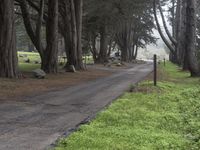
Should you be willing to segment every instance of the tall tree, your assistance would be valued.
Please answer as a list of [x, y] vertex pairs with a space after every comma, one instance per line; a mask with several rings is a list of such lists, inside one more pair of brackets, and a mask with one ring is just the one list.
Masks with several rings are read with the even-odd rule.
[[107, 52], [108, 48], [108, 34], [107, 27], [106, 23], [101, 25], [99, 33], [100, 33], [100, 49], [99, 54], [97, 59], [97, 63], [103, 63], [108, 62]]
[[0, 3], [0, 77], [8, 77], [10, 78], [17, 77], [17, 62], [16, 43], [15, 27], [14, 20], [14, 0], [1, 0]]
[[[23, 19], [26, 30], [32, 42], [35, 46], [39, 53], [42, 61], [41, 68], [48, 73], [56, 73], [57, 71], [58, 47], [57, 49], [58, 39], [58, 1], [52, 2], [54, 1], [48, 1], [47, 6], [48, 4], [48, 11], [46, 16], [45, 7], [46, 5], [45, 0], [38, 0], [36, 4], [31, 1], [25, 0], [16, 0], [18, 1], [20, 6]], [[46, 38], [47, 46], [45, 46], [45, 45], [42, 38], [42, 28], [45, 21], [46, 25], [46, 30], [47, 30], [46, 34]], [[37, 14], [38, 15], [34, 15], [29, 11], [29, 7], [33, 7]]]
[[[191, 72], [191, 76], [200, 76], [200, 67], [198, 55], [198, 52], [196, 48], [197, 42], [196, 44], [197, 32], [197, 16], [198, 18], [197, 11], [197, 5], [198, 7], [196, 0], [187, 0], [189, 1], [181, 0], [177, 0], [176, 15], [175, 20], [176, 32], [176, 36], [172, 37], [167, 29], [164, 16], [162, 12], [161, 6], [159, 5], [160, 1], [161, 0], [154, 0], [154, 13], [156, 22], [158, 29], [159, 32], [163, 40], [171, 51], [171, 53], [176, 57], [173, 57], [172, 61], [178, 64], [183, 66], [183, 69], [187, 69]], [[164, 26], [168, 36], [171, 41], [171, 43], [167, 41], [167, 40], [163, 33], [162, 32], [160, 25], [158, 21], [157, 13], [156, 12], [157, 5], [158, 3], [159, 7]], [[173, 38], [176, 38], [175, 43]]]
[[160, 0], [154, 0], [153, 3], [154, 14], [155, 20], [157, 27], [157, 29], [162, 39], [166, 45], [169, 49], [172, 54], [175, 55], [176, 54], [175, 47], [168, 41], [163, 32], [160, 25], [157, 13], [157, 6], [160, 2]]
[[[104, 1], [92, 0], [88, 0], [85, 4], [86, 13], [85, 17], [86, 26], [83, 26], [87, 29], [84, 29], [87, 42], [90, 46], [91, 51], [97, 63], [103, 63], [107, 61], [110, 53], [110, 45], [117, 46], [121, 51], [122, 61], [130, 61], [136, 57], [137, 53], [138, 47], [144, 46], [149, 39], [150, 35], [152, 38], [152, 29], [155, 27], [153, 22], [152, 13], [152, 2], [145, 0], [125, 0], [121, 1], [111, 0]], [[138, 25], [141, 28], [137, 28]], [[99, 44], [99, 47], [95, 46]], [[132, 55], [134, 51], [134, 56]], [[144, 37], [147, 36], [148, 38]]]
[[82, 47], [82, 33], [83, 27], [82, 29], [83, 23], [83, 0], [75, 0], [74, 2], [75, 6], [76, 20], [77, 36], [77, 61], [76, 68], [80, 70], [84, 69], [83, 65], [82, 50], [83, 52]]
[[73, 65], [77, 70], [82, 70], [84, 69], [82, 59], [82, 26], [83, 6], [83, 0], [60, 0], [60, 13], [62, 17], [62, 20], [60, 24], [60, 28], [62, 32], [61, 33], [65, 39], [65, 46], [67, 57], [67, 61], [66, 68], [68, 71], [69, 66]]
[[197, 57], [196, 42], [196, 25], [197, 21], [196, 10], [196, 0], [189, 0], [185, 3], [187, 4], [186, 11], [186, 35], [185, 39], [186, 47], [186, 54], [188, 57], [188, 68], [191, 73], [191, 76], [200, 76], [200, 65]]
[[46, 33], [47, 45], [46, 49], [47, 53], [44, 56], [45, 58], [42, 66], [44, 71], [48, 73], [57, 73], [58, 61], [58, 1], [56, 0], [48, 0], [48, 17], [46, 29]]

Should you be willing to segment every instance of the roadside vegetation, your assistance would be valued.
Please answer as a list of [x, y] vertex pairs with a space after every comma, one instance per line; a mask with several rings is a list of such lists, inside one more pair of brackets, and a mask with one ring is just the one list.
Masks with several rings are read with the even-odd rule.
[[127, 93], [122, 97], [111, 105], [108, 109], [98, 114], [95, 120], [88, 124], [81, 126], [79, 130], [71, 135], [67, 138], [60, 141], [55, 149], [58, 150], [75, 150], [79, 149], [84, 150], [106, 149], [113, 150], [134, 150], [149, 150], [158, 149], [167, 150], [171, 149], [176, 150], [200, 150], [200, 91], [199, 78], [191, 78], [189, 73], [181, 71], [182, 70], [171, 63], [167, 63], [166, 68], [161, 64], [159, 68], [159, 82], [157, 87], [154, 87], [152, 82], [148, 79], [140, 84], [137, 88], [134, 89], [132, 93]]

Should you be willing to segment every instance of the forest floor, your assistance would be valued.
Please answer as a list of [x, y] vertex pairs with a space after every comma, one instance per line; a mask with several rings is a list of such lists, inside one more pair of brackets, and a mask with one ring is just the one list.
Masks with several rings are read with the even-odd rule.
[[167, 150], [171, 149], [176, 150], [200, 150], [200, 78], [190, 78], [189, 73], [181, 71], [181, 69], [171, 63], [167, 63], [166, 67], [160, 64], [159, 71], [159, 79], [158, 86], [154, 88], [152, 81], [152, 74], [143, 82], [139, 84], [139, 86], [132, 89], [133, 93], [127, 93], [116, 101], [107, 109], [97, 115], [96, 119], [90, 122], [89, 124], [81, 126], [79, 130], [71, 135], [67, 138], [60, 141], [55, 150], [63, 150], [67, 149], [71, 150], [75, 150], [79, 149], [84, 150], [92, 149], [99, 150], [105, 149], [130, 150], [136, 149], [137, 150], [151, 150], [158, 149]]
[[12, 100], [20, 99], [19, 97], [34, 95], [45, 92], [69, 87], [75, 85], [94, 80], [108, 76], [112, 75], [115, 72], [107, 70], [99, 69], [97, 68], [99, 67], [91, 68], [86, 71], [83, 71], [74, 73], [66, 72], [61, 72], [56, 75], [52, 74], [48, 75], [45, 79], [37, 79], [33, 78], [33, 76], [31, 72], [25, 72], [22, 74], [26, 77], [25, 78], [17, 79], [0, 79], [0, 101], [5, 100]]

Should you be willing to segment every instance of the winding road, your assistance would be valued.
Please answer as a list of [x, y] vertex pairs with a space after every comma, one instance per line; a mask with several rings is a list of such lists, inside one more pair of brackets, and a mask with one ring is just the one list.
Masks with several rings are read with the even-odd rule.
[[115, 72], [113, 75], [85, 83], [61, 90], [57, 91], [53, 91], [32, 97], [28, 97], [23, 100], [18, 102], [8, 101], [0, 103], [0, 150], [41, 150], [49, 148], [57, 139], [65, 134], [67, 135], [76, 129], [79, 125], [84, 123], [91, 119], [100, 111], [124, 93], [128, 89], [131, 84], [134, 84], [140, 81], [150, 73], [152, 72], [153, 68], [152, 63], [143, 64], [137, 65], [133, 68], [127, 69], [120, 72]]

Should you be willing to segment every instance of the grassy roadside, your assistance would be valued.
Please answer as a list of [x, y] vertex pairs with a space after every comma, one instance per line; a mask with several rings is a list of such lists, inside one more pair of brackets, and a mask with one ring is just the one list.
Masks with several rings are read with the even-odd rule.
[[199, 78], [189, 78], [189, 74], [181, 71], [175, 65], [168, 63], [166, 67], [160, 67], [160, 81], [157, 88], [153, 87], [151, 81], [145, 81], [139, 85], [140, 86], [131, 93], [127, 93], [121, 98], [115, 102], [106, 110], [100, 113], [94, 121], [87, 125], [83, 125], [80, 130], [72, 134], [69, 138], [61, 140], [55, 149], [58, 150], [103, 150], [151, 150], [158, 149], [167, 150], [171, 149], [176, 150], [200, 150], [200, 83]]

